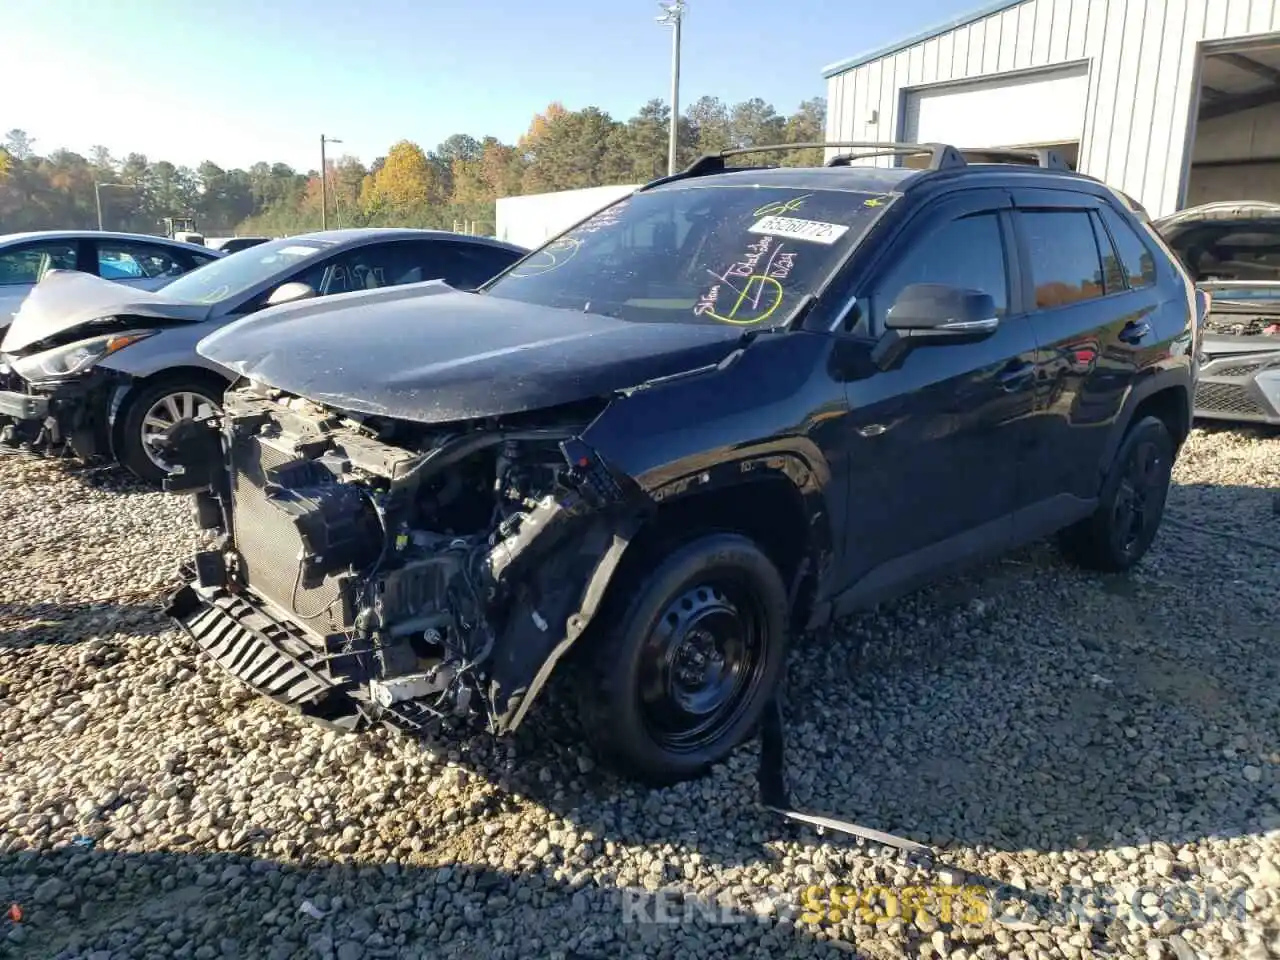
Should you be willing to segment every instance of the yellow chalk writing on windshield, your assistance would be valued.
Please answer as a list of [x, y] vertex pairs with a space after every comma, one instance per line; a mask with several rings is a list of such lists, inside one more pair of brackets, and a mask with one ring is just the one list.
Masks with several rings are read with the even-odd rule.
[[722, 322], [739, 325], [755, 324], [765, 320], [775, 312], [783, 299], [783, 288], [778, 280], [772, 277], [756, 275], [748, 278], [741, 290], [735, 289], [738, 295], [731, 308], [724, 314], [716, 312], [719, 285], [713, 287], [694, 309], [695, 314], [707, 316]]
[[806, 194], [783, 201], [774, 201], [764, 205], [755, 210], [752, 216], [756, 218], [773, 215], [781, 215], [799, 209], [812, 194]]
[[563, 238], [554, 242], [528, 259], [508, 275], [513, 278], [526, 278], [541, 275], [562, 266], [575, 256], [581, 245], [581, 241], [570, 238]]

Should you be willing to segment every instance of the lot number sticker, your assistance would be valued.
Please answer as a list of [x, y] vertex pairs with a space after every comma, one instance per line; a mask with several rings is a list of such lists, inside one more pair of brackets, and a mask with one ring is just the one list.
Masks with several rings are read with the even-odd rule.
[[819, 243], [826, 245], [833, 244], [849, 230], [848, 226], [834, 223], [780, 216], [765, 216], [748, 228], [748, 232], [756, 234], [764, 234]]

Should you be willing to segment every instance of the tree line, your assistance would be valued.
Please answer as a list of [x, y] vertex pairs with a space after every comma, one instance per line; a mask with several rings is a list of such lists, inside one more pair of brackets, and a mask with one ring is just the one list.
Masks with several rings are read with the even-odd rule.
[[[620, 121], [594, 106], [572, 111], [556, 102], [534, 117], [526, 133], [511, 145], [496, 138], [454, 134], [430, 151], [403, 139], [368, 165], [348, 154], [326, 161], [329, 226], [411, 226], [454, 230], [455, 224], [474, 223], [478, 233], [494, 233], [495, 201], [499, 197], [603, 185], [644, 182], [667, 173], [670, 107], [654, 99], [628, 120]], [[133, 153], [118, 159], [105, 147], [94, 146], [87, 157], [61, 147], [41, 155], [28, 132], [10, 129], [0, 146], [0, 234], [37, 229], [91, 228], [97, 225], [99, 200], [105, 229], [160, 234], [164, 217], [191, 216], [205, 235], [242, 234], [289, 235], [321, 227], [321, 181], [318, 170], [299, 171], [283, 163], [258, 162], [247, 169], [225, 169], [209, 160], [193, 168]], [[730, 106], [713, 97], [702, 97], [680, 115], [678, 162], [684, 166], [702, 153], [735, 147], [822, 140], [825, 122], [825, 100], [804, 101], [794, 113], [784, 116], [760, 98]], [[791, 165], [821, 162], [821, 150], [791, 150], [768, 161]]]

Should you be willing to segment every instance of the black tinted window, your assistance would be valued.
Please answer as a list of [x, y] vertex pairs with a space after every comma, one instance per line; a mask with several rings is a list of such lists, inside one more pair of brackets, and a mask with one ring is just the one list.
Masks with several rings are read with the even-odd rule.
[[1002, 234], [998, 216], [992, 212], [958, 219], [938, 229], [911, 247], [902, 260], [879, 287], [873, 299], [872, 309], [877, 325], [882, 326], [885, 315], [900, 292], [909, 285], [920, 283], [936, 283], [977, 290], [990, 295], [995, 301], [998, 314], [1005, 315], [1008, 304], [1008, 283]]
[[1147, 244], [1129, 223], [1109, 208], [1103, 208], [1102, 216], [1114, 242], [1130, 288], [1138, 288], [1155, 284], [1156, 280], [1156, 273], [1154, 256]]
[[1105, 290], [1102, 263], [1089, 211], [1030, 211], [1019, 214], [1028, 247], [1036, 307], [1046, 309], [1102, 296]]
[[327, 295], [393, 286], [439, 278], [440, 274], [429, 268], [430, 254], [424, 254], [423, 249], [434, 245], [409, 241], [370, 244], [350, 250], [312, 266], [294, 278], [311, 286], [321, 295]]
[[449, 285], [458, 289], [471, 290], [493, 277], [519, 258], [520, 254], [500, 248], [491, 248], [460, 241], [438, 241], [414, 245], [418, 280], [444, 279]]

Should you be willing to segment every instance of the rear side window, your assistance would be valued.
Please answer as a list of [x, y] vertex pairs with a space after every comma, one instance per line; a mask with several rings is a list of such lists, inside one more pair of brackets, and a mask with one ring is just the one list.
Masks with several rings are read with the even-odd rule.
[[77, 250], [75, 241], [46, 241], [26, 245], [0, 253], [0, 286], [36, 283], [52, 269], [77, 270]]
[[943, 226], [910, 248], [899, 263], [879, 286], [873, 297], [872, 312], [877, 328], [882, 328], [888, 310], [902, 290], [911, 285], [921, 283], [945, 284], [965, 289], [976, 289], [993, 297], [999, 315], [1006, 315], [1008, 303], [1008, 283], [1002, 234], [997, 213], [983, 213], [958, 219]]
[[1047, 309], [1077, 303], [1103, 296], [1106, 290], [1103, 265], [1091, 216], [1087, 210], [1054, 210], [1050, 211], [1023, 211], [1018, 215], [1028, 248], [1036, 308]]
[[162, 247], [146, 244], [107, 240], [98, 241], [98, 260], [100, 277], [111, 280], [148, 279], [180, 276], [186, 269], [175, 257]]
[[1154, 255], [1147, 245], [1131, 225], [1110, 208], [1102, 208], [1101, 215], [1113, 241], [1130, 288], [1135, 289], [1154, 285], [1156, 281], [1156, 272]]
[[471, 291], [504, 270], [519, 258], [520, 254], [497, 248], [490, 248], [456, 242], [445, 242], [435, 246], [440, 253], [438, 268], [442, 277], [453, 287]]

